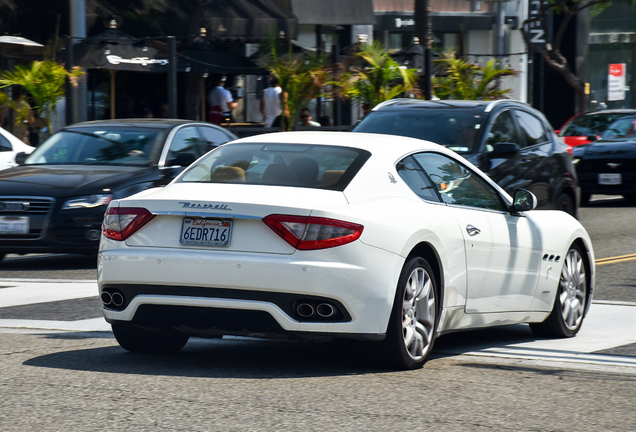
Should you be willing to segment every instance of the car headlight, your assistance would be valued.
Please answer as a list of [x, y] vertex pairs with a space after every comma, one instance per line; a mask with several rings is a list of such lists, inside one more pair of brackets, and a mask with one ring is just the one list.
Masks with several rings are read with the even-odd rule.
[[61, 210], [71, 209], [86, 208], [93, 208], [108, 205], [113, 198], [112, 194], [96, 194], [74, 198], [66, 201]]
[[582, 158], [580, 157], [574, 157], [573, 160], [573, 164], [576, 165], [580, 162]]

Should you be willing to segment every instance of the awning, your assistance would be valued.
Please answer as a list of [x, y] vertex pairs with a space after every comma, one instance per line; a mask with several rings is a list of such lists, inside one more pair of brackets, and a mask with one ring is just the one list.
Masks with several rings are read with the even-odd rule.
[[312, 1], [304, 0], [291, 0], [293, 14], [298, 17], [298, 24], [317, 25], [374, 25], [376, 22], [372, 0], [316, 0]]
[[0, 36], [0, 44], [4, 44], [19, 45], [26, 46], [43, 47], [44, 45], [38, 43], [22, 37], [4, 35], [6, 36]]

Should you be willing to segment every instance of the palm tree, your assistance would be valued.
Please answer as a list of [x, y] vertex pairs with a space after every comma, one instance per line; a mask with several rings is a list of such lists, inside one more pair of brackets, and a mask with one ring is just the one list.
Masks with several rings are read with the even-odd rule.
[[354, 63], [349, 67], [341, 67], [340, 79], [332, 83], [340, 88], [340, 93], [346, 97], [361, 105], [365, 113], [381, 102], [392, 99], [403, 93], [408, 92], [418, 95], [419, 91], [417, 84], [418, 77], [416, 69], [407, 69], [402, 67], [389, 56], [382, 44], [378, 40], [371, 43], [361, 43], [358, 48], [358, 52], [354, 53]]
[[[44, 118], [49, 131], [52, 130], [51, 120], [56, 112], [56, 103], [64, 97], [66, 78], [70, 80], [73, 85], [77, 85], [78, 78], [84, 75], [83, 71], [76, 67], [69, 73], [63, 66], [52, 60], [43, 61], [35, 61], [27, 65], [16, 65], [13, 71], [6, 71], [0, 75], [0, 88], [16, 85], [21, 87], [28, 92], [28, 107], [34, 110], [40, 118]], [[24, 120], [24, 103], [12, 106], [17, 112], [18, 121]]]
[[440, 65], [445, 72], [433, 80], [434, 95], [441, 99], [470, 100], [491, 100], [504, 98], [512, 90], [500, 88], [500, 78], [507, 76], [513, 76], [518, 73], [510, 69], [498, 69], [496, 60], [490, 59], [484, 67], [466, 61], [460, 58], [456, 58], [455, 53], [442, 54], [442, 58], [433, 62]]
[[273, 76], [277, 78], [282, 90], [283, 118], [282, 129], [286, 131], [292, 130], [297, 122], [296, 113], [310, 101], [315, 98], [322, 96], [328, 73], [325, 63], [326, 59], [324, 54], [304, 52], [297, 54], [292, 53], [291, 44], [287, 46], [287, 53], [283, 53], [278, 39], [271, 36], [265, 44], [265, 51], [269, 53], [267, 59], [261, 61]]

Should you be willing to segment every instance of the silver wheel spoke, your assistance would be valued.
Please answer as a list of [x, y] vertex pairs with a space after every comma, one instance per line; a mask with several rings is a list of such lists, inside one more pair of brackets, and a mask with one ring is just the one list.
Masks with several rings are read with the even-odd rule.
[[413, 359], [419, 360], [428, 355], [433, 339], [433, 332], [435, 320], [435, 295], [430, 276], [424, 268], [418, 267], [412, 271], [406, 284], [402, 301], [402, 329], [404, 346], [406, 350]]
[[582, 320], [585, 305], [586, 291], [586, 276], [584, 262], [578, 250], [574, 249], [570, 249], [565, 260], [561, 275], [558, 294], [561, 306], [561, 314], [563, 321], [570, 330], [575, 330], [580, 324]]

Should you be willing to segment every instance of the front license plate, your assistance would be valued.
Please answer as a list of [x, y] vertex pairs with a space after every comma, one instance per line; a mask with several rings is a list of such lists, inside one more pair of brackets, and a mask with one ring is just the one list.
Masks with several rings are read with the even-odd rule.
[[232, 224], [231, 221], [202, 219], [193, 219], [185, 218], [182, 223], [182, 227], [180, 240], [180, 244], [217, 246], [227, 246], [230, 240]]
[[603, 185], [620, 185], [622, 182], [622, 175], [619, 173], [611, 173], [603, 174], [605, 173], [600, 173], [598, 177], [598, 184]]
[[28, 234], [30, 229], [30, 224], [29, 217], [0, 217], [0, 234]]

